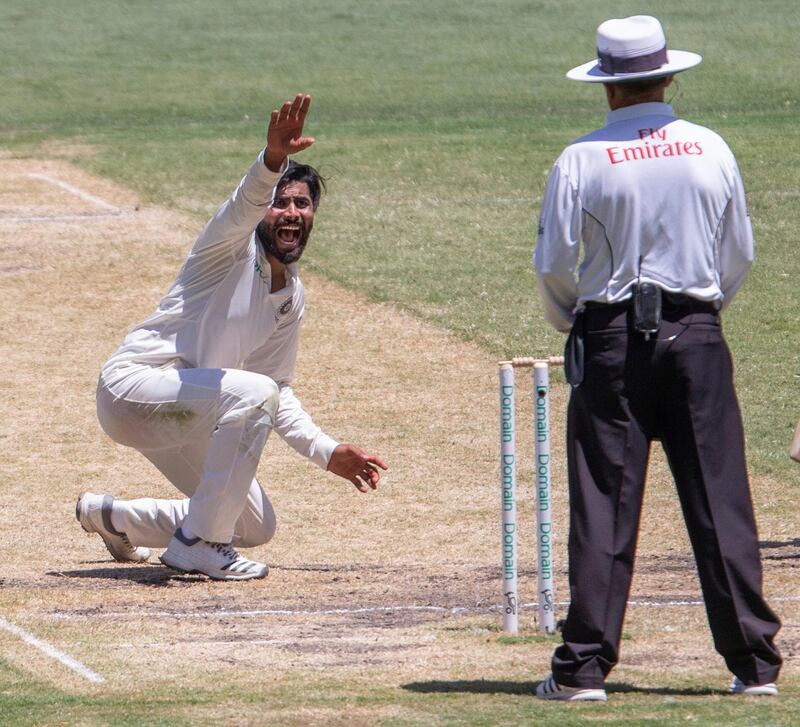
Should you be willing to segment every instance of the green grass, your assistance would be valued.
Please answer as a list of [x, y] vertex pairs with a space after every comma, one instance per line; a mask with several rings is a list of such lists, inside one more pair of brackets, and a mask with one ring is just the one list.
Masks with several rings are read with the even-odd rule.
[[[500, 355], [558, 353], [563, 339], [544, 324], [530, 263], [534, 221], [547, 170], [566, 142], [602, 122], [604, 111], [600, 89], [565, 81], [563, 71], [593, 54], [593, 32], [600, 19], [641, 11], [639, 2], [595, 2], [590, 13], [583, 2], [509, 0], [500, 5], [436, 0], [400, 0], [372, 3], [312, 0], [299, 6], [284, 2], [58, 2], [25, 3], [14, 0], [0, 8], [0, 62], [4, 70], [4, 91], [0, 100], [0, 142], [20, 153], [38, 154], [37, 142], [49, 141], [48, 149], [137, 189], [152, 202], [197, 213], [199, 223], [228, 193], [260, 146], [268, 109], [300, 88], [314, 95], [309, 131], [318, 137], [317, 147], [305, 155], [331, 177], [331, 188], [306, 266], [380, 301], [391, 301]], [[786, 60], [794, 56], [800, 13], [794, 0], [726, 1], [707, 7], [689, 0], [677, 0], [664, 9], [662, 19], [672, 46], [701, 51], [706, 62], [680, 78], [674, 101], [679, 112], [722, 132], [737, 153], [746, 181], [757, 238], [758, 265], [725, 321], [736, 359], [751, 460], [757, 472], [800, 481], [785, 453], [797, 411], [800, 364], [794, 340], [798, 322], [800, 265], [793, 245], [799, 224], [797, 170], [800, 154], [797, 85]]]
[[[202, 724], [300, 725], [312, 715], [323, 724], [373, 724], [388, 727], [406, 727], [426, 725], [453, 725], [488, 726], [553, 723], [564, 727], [596, 722], [624, 725], [671, 725], [688, 722], [704, 725], [792, 726], [800, 701], [794, 694], [771, 700], [731, 697], [720, 691], [680, 683], [648, 690], [613, 681], [607, 686], [611, 702], [604, 704], [546, 704], [530, 696], [535, 682], [514, 680], [453, 679], [409, 682], [392, 686], [317, 675], [310, 690], [307, 675], [292, 672], [267, 679], [257, 690], [232, 683], [213, 687], [197, 684], [186, 690], [164, 682], [163, 687], [140, 693], [133, 687], [124, 694], [111, 692], [98, 696], [74, 696], [35, 681], [0, 660], [0, 714], [4, 727], [18, 727], [38, 725], [102, 725], [150, 727]], [[292, 717], [300, 702], [306, 717]]]
[[[307, 1], [301, 4], [272, 0], [159, 2], [90, 0], [4, 1], [0, 8], [0, 146], [19, 156], [59, 155], [138, 190], [150, 202], [195, 213], [199, 224], [229, 192], [259, 148], [270, 108], [299, 89], [314, 95], [309, 130], [319, 141], [304, 157], [330, 177], [330, 188], [304, 265], [372, 298], [393, 303], [482, 346], [495, 355], [559, 353], [563, 338], [544, 325], [530, 260], [538, 202], [550, 164], [568, 141], [603, 122], [602, 91], [564, 80], [565, 70], [593, 56], [595, 26], [604, 19], [643, 11], [640, 1], [515, 0], [493, 3], [465, 0]], [[796, 0], [725, 0], [712, 4], [675, 0], [659, 8], [671, 46], [702, 52], [705, 62], [680, 78], [674, 102], [679, 113], [722, 132], [736, 153], [746, 182], [757, 241], [757, 265], [724, 322], [735, 357], [752, 470], [800, 485], [800, 469], [789, 462], [785, 451], [799, 412], [800, 355], [797, 347], [800, 265], [795, 243], [800, 223], [800, 131], [795, 57], [800, 18]], [[621, 692], [602, 710], [535, 704], [521, 687], [454, 681], [449, 688], [383, 688], [322, 681], [304, 697], [316, 705], [343, 705], [341, 691], [364, 703], [405, 705], [412, 716], [388, 719], [385, 724], [491, 724], [549, 718], [568, 725], [594, 719], [621, 724], [788, 724], [800, 708], [796, 698], [765, 704], [701, 694]], [[95, 698], [64, 695], [0, 664], [0, 713], [8, 724], [48, 724], [84, 719], [87, 724], [181, 724], [199, 714], [211, 718], [220, 695], [197, 689], [190, 694]], [[275, 686], [260, 694], [236, 694], [243, 704], [280, 703]]]

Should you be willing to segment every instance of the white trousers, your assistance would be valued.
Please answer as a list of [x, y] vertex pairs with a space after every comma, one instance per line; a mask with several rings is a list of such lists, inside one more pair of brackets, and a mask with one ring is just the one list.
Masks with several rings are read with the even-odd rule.
[[166, 547], [176, 528], [183, 524], [195, 535], [212, 542], [230, 542], [246, 548], [268, 542], [275, 532], [275, 515], [270, 503], [255, 477], [258, 462], [272, 427], [279, 400], [278, 387], [272, 379], [260, 374], [234, 369], [165, 369], [133, 364], [102, 373], [97, 390], [97, 413], [102, 428], [114, 441], [141, 451], [187, 498], [173, 500], [148, 498], [114, 501], [113, 524], [137, 546]]

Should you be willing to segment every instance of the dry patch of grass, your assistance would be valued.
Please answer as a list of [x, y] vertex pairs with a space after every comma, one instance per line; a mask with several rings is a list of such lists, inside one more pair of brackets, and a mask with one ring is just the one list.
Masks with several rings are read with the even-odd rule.
[[[252, 552], [272, 566], [267, 580], [233, 585], [170, 576], [160, 565], [126, 566], [110, 562], [99, 538], [83, 534], [74, 518], [74, 500], [83, 488], [126, 496], [172, 496], [172, 489], [139, 453], [114, 445], [101, 433], [94, 414], [94, 389], [99, 368], [130, 326], [149, 314], [176, 273], [199, 227], [196, 220], [141, 205], [132, 194], [62, 163], [2, 159], [0, 169], [0, 268], [6, 300], [0, 314], [4, 356], [1, 486], [5, 495], [0, 520], [0, 614], [58, 645], [108, 678], [105, 692], [129, 693], [131, 669], [139, 675], [135, 689], [156, 688], [167, 676], [178, 688], [229, 681], [255, 691], [266, 673], [273, 679], [363, 679], [389, 694], [400, 685], [455, 685], [493, 679], [500, 693], [524, 694], [546, 670], [553, 639], [506, 644], [497, 638], [500, 546], [496, 363], [480, 349], [386, 305], [376, 305], [317, 276], [306, 275], [307, 309], [295, 390], [318, 423], [333, 435], [383, 455], [391, 468], [378, 492], [364, 495], [298, 457], [276, 438], [269, 442], [258, 473], [277, 511], [279, 526], [273, 542]], [[726, 675], [708, 637], [702, 606], [679, 608], [631, 608], [617, 681], [645, 686], [659, 683], [659, 672], [712, 687], [722, 685]], [[656, 452], [648, 483], [633, 600], [697, 600], [699, 591], [678, 503], [662, 456]], [[532, 602], [535, 592], [531, 408], [525, 375], [520, 373], [517, 417], [520, 459], [521, 599]], [[768, 594], [798, 596], [798, 535], [794, 513], [767, 511], [761, 518]], [[554, 374], [552, 403], [557, 601], [567, 599], [565, 551], [567, 508], [563, 438], [567, 386]], [[70, 692], [94, 693], [98, 690], [2, 631], [0, 652], [10, 663]], [[796, 684], [799, 641], [796, 601], [774, 604], [786, 621], [782, 642], [789, 659], [785, 679]], [[96, 204], [30, 174], [47, 173], [114, 205], [121, 214], [101, 215]], [[397, 709], [388, 703], [353, 707], [371, 718], [414, 715]], [[753, 484], [757, 502], [783, 484], [759, 479]], [[8, 221], [11, 217], [83, 215], [84, 220]], [[283, 709], [286, 723], [303, 723], [302, 704]], [[339, 705], [310, 707], [309, 721], [334, 713]], [[523, 635], [533, 635], [533, 611], [523, 614]], [[244, 725], [248, 709], [237, 708]]]

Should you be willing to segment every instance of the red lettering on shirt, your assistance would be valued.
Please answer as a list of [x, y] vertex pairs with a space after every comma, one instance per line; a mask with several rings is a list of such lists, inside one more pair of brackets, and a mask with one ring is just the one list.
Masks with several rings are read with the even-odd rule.
[[699, 142], [689, 142], [684, 145], [684, 152], [688, 155], [703, 155], [703, 150]]
[[645, 153], [643, 147], [624, 147], [624, 153], [625, 161], [639, 160], [645, 158]]
[[653, 138], [656, 138], [665, 141], [666, 139], [666, 130], [662, 128], [647, 128], [645, 129], [639, 129], [638, 132], [639, 138], [642, 140]]
[[671, 143], [657, 144], [651, 144], [650, 139], [655, 138], [662, 139], [666, 138], [666, 132], [659, 129], [639, 129], [638, 134], [645, 144], [620, 147], [619, 146], [607, 147], [605, 150], [609, 158], [610, 163], [614, 165], [622, 163], [653, 159], [659, 160], [675, 156], [689, 156], [702, 155], [704, 151], [699, 141], [676, 141]]

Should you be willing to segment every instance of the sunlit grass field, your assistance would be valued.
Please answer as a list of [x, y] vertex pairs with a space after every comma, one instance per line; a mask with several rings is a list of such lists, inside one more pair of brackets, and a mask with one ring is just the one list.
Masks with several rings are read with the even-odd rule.
[[[377, 301], [390, 302], [499, 356], [560, 353], [564, 339], [544, 323], [530, 261], [541, 192], [552, 161], [569, 141], [604, 122], [603, 90], [565, 80], [565, 71], [593, 56], [595, 27], [606, 18], [651, 11], [661, 17], [670, 47], [700, 52], [706, 60], [698, 68], [679, 76], [670, 93], [677, 113], [721, 132], [736, 154], [744, 177], [756, 238], [757, 264], [724, 321], [734, 355], [752, 470], [800, 493], [800, 467], [787, 459], [789, 441], [800, 412], [800, 261], [796, 243], [800, 220], [800, 92], [796, 46], [800, 31], [800, 8], [795, 0], [723, 0], [712, 4], [675, 0], [653, 6], [628, 1], [508, 0], [494, 4], [470, 0], [308, 0], [302, 4], [274, 0], [177, 2], [82, 0], [4, 1], [0, 5], [0, 151], [10, 156], [66, 159], [135, 190], [152, 203], [196, 215], [198, 227], [228, 193], [262, 145], [268, 111], [300, 89], [314, 96], [307, 130], [318, 142], [302, 156], [330, 179], [304, 266]], [[317, 685], [300, 683], [296, 674], [274, 689], [222, 698], [211, 686], [189, 695], [131, 693], [129, 702], [69, 696], [28, 680], [0, 659], [0, 724], [191, 724], [197, 714], [207, 719], [214, 704], [268, 702], [283, 709], [286, 689], [306, 690], [310, 705], [365, 704], [394, 698], [364, 682], [352, 689], [333, 678]], [[676, 706], [662, 695], [637, 694], [602, 713], [613, 724], [668, 724], [690, 719], [700, 724], [793, 724], [789, 704], [798, 705], [797, 687], [790, 687], [783, 704], [720, 703], [702, 695]], [[533, 719], [530, 698], [477, 687], [460, 694], [404, 692], [405, 706], [418, 720], [382, 720], [386, 724], [500, 724]], [[555, 724], [579, 724], [592, 713], [547, 708], [542, 713]], [[797, 525], [796, 509], [785, 516]], [[380, 381], [369, 382], [380, 396]]]
[[[0, 62], [4, 71], [0, 101], [0, 142], [20, 153], [62, 155], [138, 190], [156, 203], [207, 215], [228, 192], [259, 147], [269, 109], [301, 88], [315, 97], [308, 129], [319, 141], [305, 156], [330, 177], [330, 191], [306, 265], [379, 300], [392, 301], [501, 355], [558, 353], [563, 339], [543, 324], [530, 261], [534, 223], [546, 174], [554, 158], [571, 139], [602, 123], [605, 111], [601, 89], [565, 80], [564, 70], [593, 56], [595, 26], [604, 18], [641, 12], [641, 4], [509, 0], [499, 4], [410, 0], [361, 3], [354, 0], [287, 2], [14, 2], [0, 6]], [[757, 265], [725, 322], [737, 363], [751, 461], [761, 471], [799, 481], [784, 452], [800, 408], [800, 363], [796, 345], [800, 268], [795, 241], [800, 215], [800, 136], [795, 38], [800, 27], [800, 10], [793, 0], [725, 1], [709, 6], [682, 0], [667, 3], [661, 13], [670, 46], [695, 50], [706, 56], [701, 67], [680, 76], [672, 100], [678, 112], [721, 132], [737, 154], [747, 187], [757, 240]]]

